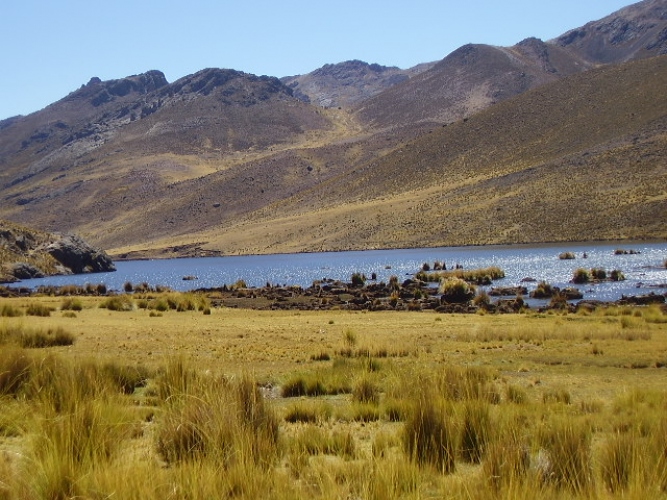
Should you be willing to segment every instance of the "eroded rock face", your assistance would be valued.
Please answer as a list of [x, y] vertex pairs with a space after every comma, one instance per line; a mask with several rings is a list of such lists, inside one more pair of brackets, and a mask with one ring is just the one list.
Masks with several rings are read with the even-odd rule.
[[73, 273], [107, 272], [116, 270], [115, 266], [110, 258], [104, 251], [94, 248], [77, 236], [73, 235], [67, 235], [45, 246], [44, 250]]

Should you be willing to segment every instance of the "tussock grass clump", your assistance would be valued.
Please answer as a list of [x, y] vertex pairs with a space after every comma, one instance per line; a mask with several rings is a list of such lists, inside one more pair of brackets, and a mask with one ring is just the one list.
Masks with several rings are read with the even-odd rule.
[[26, 309], [26, 315], [30, 316], [43, 317], [49, 317], [53, 309], [40, 303], [34, 302], [30, 302]]
[[26, 330], [20, 335], [19, 342], [22, 347], [29, 348], [43, 348], [59, 346], [68, 346], [74, 344], [76, 337], [71, 333], [60, 327], [46, 329], [44, 330]]
[[333, 455], [350, 459], [354, 458], [356, 454], [356, 448], [354, 440], [352, 436], [349, 432], [334, 431], [328, 431], [317, 426], [309, 425], [297, 434], [291, 444], [291, 453], [296, 455], [304, 453], [308, 455]]
[[538, 467], [543, 481], [579, 493], [583, 492], [591, 487], [593, 482], [591, 452], [592, 431], [590, 426], [585, 422], [569, 418], [563, 418], [552, 422], [538, 431], [538, 442], [545, 453], [540, 458]]
[[111, 311], [116, 311], [123, 312], [132, 311], [134, 308], [134, 302], [132, 298], [128, 295], [115, 295], [117, 296], [112, 296], [101, 302], [99, 306], [101, 308], [105, 308]]
[[375, 405], [379, 404], [380, 394], [380, 388], [374, 381], [367, 377], [363, 377], [355, 385], [352, 392], [353, 400], [362, 403]]
[[314, 423], [328, 420], [331, 416], [332, 410], [330, 406], [323, 404], [319, 405], [307, 404], [303, 402], [296, 403], [287, 409], [284, 418], [285, 421], [291, 423]]
[[267, 467], [274, 462], [278, 454], [278, 421], [274, 413], [265, 403], [254, 381], [245, 377], [241, 380], [229, 381], [212, 377], [208, 379], [200, 378], [182, 397], [170, 400], [160, 419], [156, 436], [156, 448], [161, 457], [170, 464], [200, 460], [205, 458], [214, 460], [224, 467], [247, 463]]
[[503, 270], [495, 266], [490, 267], [470, 270], [458, 269], [447, 270], [428, 273], [424, 271], [417, 273], [415, 277], [421, 281], [434, 282], [457, 278], [476, 285], [490, 285], [492, 281], [504, 278], [505, 274]]
[[637, 436], [623, 433], [623, 434], [616, 433], [606, 441], [601, 451], [599, 460], [600, 462], [602, 480], [608, 490], [613, 493], [616, 494], [626, 489], [629, 485], [632, 474], [636, 471], [638, 458], [637, 453]]
[[508, 401], [517, 404], [526, 404], [528, 397], [526, 390], [514, 384], [509, 384], [506, 389], [506, 397]]
[[475, 296], [476, 292], [476, 288], [463, 279], [454, 277], [443, 279], [440, 283], [437, 293], [441, 294], [441, 298], [442, 302], [460, 304], [470, 302]]
[[445, 409], [444, 404], [437, 399], [422, 394], [414, 405], [404, 424], [403, 437], [403, 448], [407, 456], [414, 462], [422, 466], [432, 466], [444, 474], [453, 472], [455, 468], [456, 444], [456, 437], [453, 424]]
[[37, 498], [75, 498], [84, 496], [84, 486], [76, 479], [84, 477], [97, 467], [108, 466], [117, 455], [123, 441], [129, 437], [133, 428], [133, 423], [126, 410], [121, 406], [98, 400], [82, 400], [70, 412], [42, 420], [40, 431], [36, 436], [32, 446], [30, 460], [35, 464], [30, 473], [30, 485]]
[[281, 396], [286, 398], [308, 396], [318, 396], [325, 395], [327, 392], [322, 381], [315, 377], [297, 376], [290, 379], [281, 386]]
[[576, 284], [583, 284], [591, 282], [591, 277], [590, 273], [587, 269], [579, 268], [574, 271], [572, 282]]
[[331, 360], [331, 356], [326, 352], [319, 352], [321, 353], [311, 355], [311, 360], [314, 361], [329, 361]]
[[543, 394], [542, 400], [544, 404], [553, 403], [559, 403], [567, 405], [571, 405], [571, 394], [566, 389], [560, 388], [562, 389], [552, 389], [546, 390]]
[[66, 297], [62, 302], [60, 307], [61, 311], [83, 311], [83, 305], [82, 301], [78, 298], [74, 297]]
[[0, 352], [0, 395], [4, 395], [17, 396], [23, 387], [31, 378], [31, 371], [33, 367], [33, 362], [23, 349], [8, 347], [4, 347]]
[[459, 452], [460, 456], [465, 462], [474, 463], [480, 463], [486, 451], [491, 432], [492, 427], [489, 410], [489, 404], [485, 402], [477, 400], [472, 400], [465, 403], [463, 424], [462, 428]]
[[514, 420], [500, 427], [495, 438], [490, 440], [482, 466], [483, 475], [492, 491], [497, 494], [504, 489], [516, 488], [525, 481], [530, 465], [530, 457], [529, 448], [524, 441], [520, 432], [523, 426], [520, 422]]
[[495, 373], [490, 369], [479, 367], [466, 367], [448, 366], [442, 372], [437, 380], [437, 386], [440, 393], [445, 399], [453, 401], [462, 401], [474, 399], [485, 400], [491, 402], [495, 402], [495, 388], [492, 383], [495, 377]]
[[377, 404], [369, 403], [364, 403], [354, 402], [350, 410], [350, 419], [357, 422], [374, 422], [380, 420], [381, 416], [381, 412]]
[[102, 373], [111, 380], [118, 389], [124, 394], [132, 394], [137, 388], [145, 387], [151, 374], [147, 369], [140, 366], [134, 366], [124, 365], [112, 362], [109, 362], [102, 365]]
[[0, 317], [20, 317], [24, 314], [22, 310], [10, 304], [3, 304], [0, 310]]
[[44, 329], [29, 329], [21, 325], [9, 325], [0, 327], [0, 344], [12, 343], [25, 348], [43, 348], [59, 346], [68, 346], [73, 344], [76, 338], [73, 334], [60, 327]]

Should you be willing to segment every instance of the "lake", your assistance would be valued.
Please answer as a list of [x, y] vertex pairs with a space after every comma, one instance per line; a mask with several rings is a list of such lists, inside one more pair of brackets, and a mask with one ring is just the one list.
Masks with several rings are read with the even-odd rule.
[[[623, 282], [577, 286], [584, 292], [584, 298], [608, 301], [617, 300], [623, 295], [643, 295], [651, 292], [664, 293], [667, 289], [659, 288], [667, 284], [667, 270], [664, 265], [667, 254], [667, 243], [601, 244], [561, 244], [560, 245], [457, 247], [292, 254], [131, 261], [117, 262], [117, 272], [24, 280], [20, 285], [34, 288], [41, 285], [89, 284], [105, 284], [108, 289], [122, 291], [125, 282], [163, 285], [179, 291], [218, 287], [243, 279], [248, 286], [259, 287], [269, 283], [273, 285], [300, 285], [307, 288], [316, 280], [327, 278], [349, 281], [354, 272], [364, 273], [368, 278], [375, 272], [379, 281], [388, 281], [393, 274], [401, 280], [418, 272], [424, 263], [444, 262], [448, 268], [459, 265], [466, 269], [496, 266], [504, 270], [507, 277], [494, 282], [494, 286], [518, 286], [525, 277], [545, 281], [562, 288], [568, 286], [576, 268], [603, 268], [608, 271], [620, 269], [627, 279]], [[559, 255], [565, 251], [575, 253], [575, 260], [560, 260]], [[634, 250], [639, 254], [615, 255], [615, 249]], [[182, 279], [186, 276], [196, 276], [197, 280], [187, 281]], [[531, 290], [536, 283], [524, 283]]]

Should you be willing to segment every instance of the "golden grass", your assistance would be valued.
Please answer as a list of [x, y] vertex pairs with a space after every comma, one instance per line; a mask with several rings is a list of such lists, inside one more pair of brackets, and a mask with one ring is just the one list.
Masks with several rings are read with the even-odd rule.
[[[83, 297], [75, 318], [63, 315], [61, 298], [40, 297], [0, 301], [23, 310], [33, 301], [54, 309], [49, 317], [1, 317], [1, 328], [65, 329], [75, 337], [74, 345], [25, 350], [7, 343], [0, 346], [0, 373], [17, 373], [0, 403], [0, 498], [117, 497], [121, 498], [208, 497], [279, 498], [525, 498], [641, 496], [655, 498], [667, 492], [667, 419], [663, 416], [667, 405], [667, 322], [660, 308], [614, 308], [586, 314], [457, 315], [399, 312], [274, 312], [212, 308], [210, 316], [195, 310], [165, 310], [159, 318], [136, 306], [127, 312], [99, 308], [104, 298]], [[281, 397], [281, 389], [293, 380], [347, 390], [317, 392], [318, 396]], [[447, 441], [447, 455], [438, 454], [437, 439]]]

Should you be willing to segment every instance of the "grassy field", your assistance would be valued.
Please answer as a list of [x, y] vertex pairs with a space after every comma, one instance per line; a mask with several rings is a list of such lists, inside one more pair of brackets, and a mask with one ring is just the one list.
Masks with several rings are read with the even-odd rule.
[[447, 315], [429, 312], [274, 312], [210, 307], [206, 298], [188, 294], [154, 294], [110, 299], [106, 297], [0, 299], [0, 499], [77, 498], [193, 498], [667, 498], [667, 316], [660, 308], [607, 308], [579, 314]]

